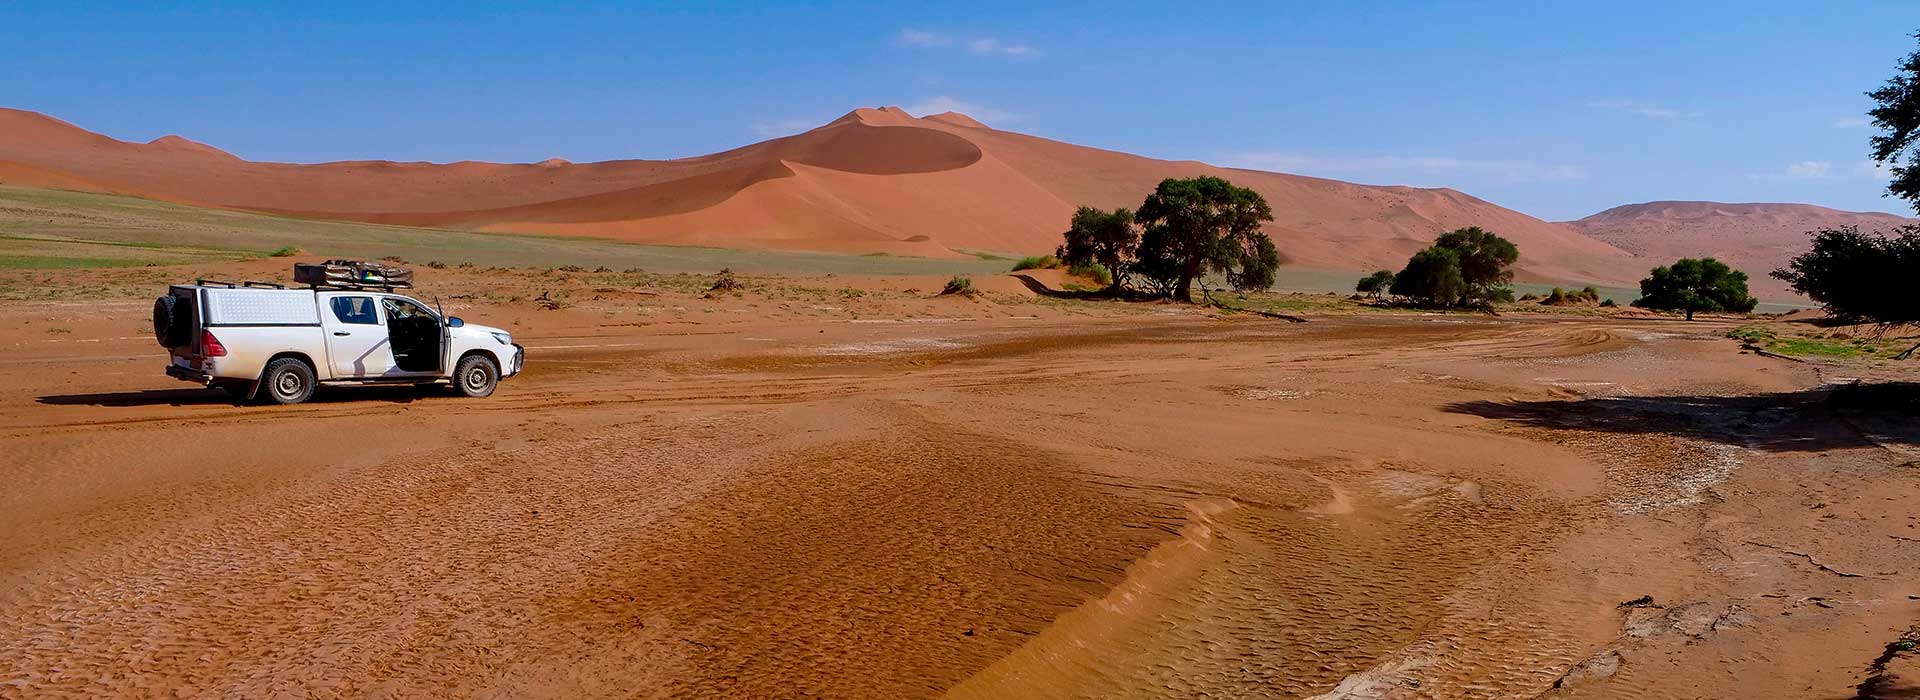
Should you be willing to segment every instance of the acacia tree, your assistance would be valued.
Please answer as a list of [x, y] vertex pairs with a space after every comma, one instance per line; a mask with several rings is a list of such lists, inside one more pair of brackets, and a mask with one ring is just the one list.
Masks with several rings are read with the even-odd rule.
[[1394, 280], [1395, 276], [1391, 270], [1378, 270], [1367, 276], [1360, 279], [1355, 286], [1355, 291], [1377, 299], [1389, 289]]
[[1272, 209], [1258, 193], [1214, 176], [1183, 179], [1165, 178], [1146, 199], [1134, 217], [1144, 228], [1138, 253], [1143, 274], [1158, 287], [1170, 287], [1171, 297], [1191, 303], [1192, 281], [1212, 271], [1228, 273], [1230, 283], [1247, 288], [1264, 288], [1272, 285], [1273, 268], [1278, 266], [1278, 254], [1270, 238], [1259, 229], [1262, 221], [1273, 221]]
[[1695, 259], [1682, 258], [1670, 266], [1655, 267], [1640, 284], [1641, 297], [1633, 302], [1634, 306], [1658, 310], [1684, 311], [1688, 321], [1693, 320], [1695, 311], [1719, 311], [1750, 312], [1758, 302], [1748, 292], [1747, 275], [1712, 258]]
[[1389, 289], [1392, 294], [1413, 299], [1430, 305], [1453, 306], [1462, 304], [1467, 294], [1468, 286], [1461, 273], [1459, 255], [1455, 250], [1434, 246], [1416, 252], [1401, 271], [1395, 275]]
[[1402, 271], [1394, 276], [1389, 289], [1392, 294], [1409, 297], [1431, 305], [1458, 306], [1487, 303], [1511, 298], [1511, 290], [1505, 286], [1512, 278], [1511, 266], [1519, 259], [1518, 247], [1494, 233], [1477, 227], [1467, 227], [1440, 235], [1431, 246], [1416, 253]]
[[1908, 201], [1920, 210], [1920, 149], [1914, 148], [1920, 139], [1920, 50], [1905, 57], [1897, 68], [1898, 72], [1879, 89], [1866, 93], [1877, 105], [1868, 112], [1873, 125], [1883, 132], [1870, 139], [1871, 159], [1890, 168], [1892, 176], [1886, 187], [1886, 194]]
[[1100, 264], [1112, 273], [1107, 293], [1117, 295], [1122, 290], [1130, 262], [1139, 246], [1139, 234], [1134, 225], [1134, 213], [1123, 207], [1110, 212], [1091, 207], [1081, 206], [1074, 215], [1069, 228], [1063, 235], [1064, 243], [1056, 250], [1056, 257], [1071, 265]]
[[1453, 250], [1458, 256], [1461, 276], [1466, 286], [1464, 302], [1482, 303], [1498, 299], [1512, 278], [1511, 268], [1519, 258], [1517, 246], [1496, 234], [1473, 225], [1446, 233], [1436, 239], [1433, 247]]
[[[1800, 293], [1822, 304], [1829, 316], [1843, 322], [1874, 323], [1884, 332], [1900, 326], [1920, 326], [1920, 304], [1914, 301], [1910, 292], [1913, 279], [1920, 278], [1920, 226], [1908, 225], [1895, 229], [1890, 236], [1863, 233], [1853, 226], [1814, 231], [1813, 249], [1794, 258], [1787, 266], [1771, 273]], [[1919, 345], [1898, 354], [1901, 359], [1912, 355]]]

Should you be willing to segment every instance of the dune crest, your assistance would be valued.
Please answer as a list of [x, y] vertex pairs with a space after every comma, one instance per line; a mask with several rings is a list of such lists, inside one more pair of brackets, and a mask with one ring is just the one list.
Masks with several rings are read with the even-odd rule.
[[1629, 284], [1645, 265], [1605, 241], [1452, 190], [1360, 185], [1325, 179], [1147, 158], [997, 130], [961, 113], [947, 112], [918, 119], [897, 106], [858, 108], [816, 129], [715, 154], [662, 161], [631, 160], [579, 163], [553, 158], [537, 163], [345, 161], [303, 164], [246, 161], [208, 145], [171, 135], [144, 144], [119, 141], [31, 111], [0, 110], [0, 159], [16, 164], [14, 177], [30, 185], [126, 192], [182, 203], [366, 222], [605, 237], [653, 243], [958, 257], [975, 250], [1025, 254], [1051, 251], [1075, 206], [1134, 207], [1162, 178], [1210, 175], [1224, 177], [1263, 193], [1277, 215], [1268, 228], [1289, 264], [1333, 269], [1394, 268], [1442, 231], [1473, 224], [1491, 228], [1521, 245], [1520, 278]]

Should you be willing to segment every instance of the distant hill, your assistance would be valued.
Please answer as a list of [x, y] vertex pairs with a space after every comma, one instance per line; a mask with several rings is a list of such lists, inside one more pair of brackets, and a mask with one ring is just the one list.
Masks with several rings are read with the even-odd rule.
[[1767, 275], [1809, 248], [1809, 231], [1852, 224], [1864, 230], [1885, 230], [1920, 220], [1879, 212], [1852, 212], [1805, 204], [1771, 203], [1728, 203], [1689, 201], [1659, 201], [1615, 207], [1567, 224], [1580, 232], [1660, 264], [1682, 257], [1714, 257], [1748, 273], [1753, 287], [1777, 294], [1787, 293], [1786, 286]]
[[659, 244], [959, 257], [972, 250], [1018, 253], [1050, 252], [1076, 205], [1134, 206], [1165, 177], [1219, 175], [1263, 193], [1278, 218], [1268, 227], [1290, 264], [1340, 270], [1396, 268], [1440, 232], [1480, 224], [1513, 240], [1522, 248], [1521, 280], [1623, 284], [1635, 281], [1646, 265], [1611, 244], [1450, 189], [1362, 185], [1325, 179], [1147, 158], [994, 129], [968, 116], [950, 112], [919, 119], [895, 107], [856, 110], [810, 131], [710, 155], [665, 161], [626, 160], [576, 164], [556, 159], [534, 164], [350, 161], [310, 164], [252, 162], [177, 136], [141, 143], [120, 141], [32, 112], [0, 109], [0, 183], [120, 192], [182, 203], [365, 222], [604, 237]]

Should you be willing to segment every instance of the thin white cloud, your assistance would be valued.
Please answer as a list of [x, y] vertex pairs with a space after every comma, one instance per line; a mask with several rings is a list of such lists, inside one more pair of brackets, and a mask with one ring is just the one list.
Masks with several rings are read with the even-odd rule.
[[900, 31], [896, 38], [895, 43], [900, 46], [909, 47], [937, 47], [950, 46], [954, 43], [951, 38], [932, 32], [909, 28], [905, 28]]
[[1490, 177], [1507, 181], [1571, 181], [1585, 179], [1585, 169], [1579, 165], [1537, 163], [1529, 160], [1487, 160], [1426, 156], [1318, 156], [1283, 153], [1243, 153], [1226, 158], [1226, 164], [1233, 167], [1303, 174], [1335, 176], [1365, 174], [1407, 176]]
[[1814, 161], [1808, 160], [1787, 165], [1783, 172], [1787, 177], [1810, 178], [1826, 178], [1832, 173], [1832, 163], [1828, 161]]
[[825, 123], [826, 120], [785, 119], [756, 122], [748, 125], [748, 130], [755, 135], [762, 138], [773, 138], [791, 135], [803, 132]]
[[1831, 126], [1835, 129], [1851, 129], [1864, 128], [1870, 123], [1869, 120], [1863, 117], [1848, 117], [1838, 119], [1833, 122]]
[[1589, 108], [1606, 110], [1629, 114], [1652, 119], [1672, 120], [1677, 118], [1698, 116], [1698, 113], [1684, 112], [1670, 107], [1648, 104], [1631, 100], [1597, 100], [1586, 103]]
[[934, 96], [917, 101], [901, 108], [914, 116], [921, 117], [950, 111], [965, 114], [990, 125], [998, 125], [1018, 122], [1022, 119], [1018, 114], [947, 96]]
[[1890, 170], [1871, 160], [1856, 162], [1854, 169], [1855, 174], [1877, 180], [1887, 181], [1893, 179]]
[[1001, 55], [1023, 57], [1035, 55], [1038, 51], [1029, 45], [1022, 44], [1006, 43], [994, 38], [978, 38], [967, 43], [968, 52], [981, 55]]
[[985, 37], [963, 38], [938, 32], [909, 28], [904, 28], [896, 35], [894, 41], [895, 46], [911, 48], [962, 49], [971, 54], [985, 56], [1032, 57], [1040, 52], [1029, 44], [1006, 41], [996, 37]]

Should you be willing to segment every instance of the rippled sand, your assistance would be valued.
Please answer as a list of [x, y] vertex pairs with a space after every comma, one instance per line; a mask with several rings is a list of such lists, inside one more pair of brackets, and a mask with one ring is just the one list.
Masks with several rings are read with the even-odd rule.
[[1742, 354], [1710, 324], [1569, 318], [1342, 317], [1300, 325], [1179, 314], [1107, 319], [971, 319], [941, 324], [741, 323], [683, 335], [619, 330], [560, 342], [523, 330], [531, 369], [485, 402], [368, 389], [285, 410], [232, 406], [158, 377], [146, 344], [105, 326], [92, 356], [17, 336], [0, 393], [0, 697], [1116, 697], [1849, 697], [1876, 671], [1897, 689], [1906, 656], [1875, 661], [1920, 612], [1920, 546], [1907, 417], [1829, 410], [1820, 369]]

